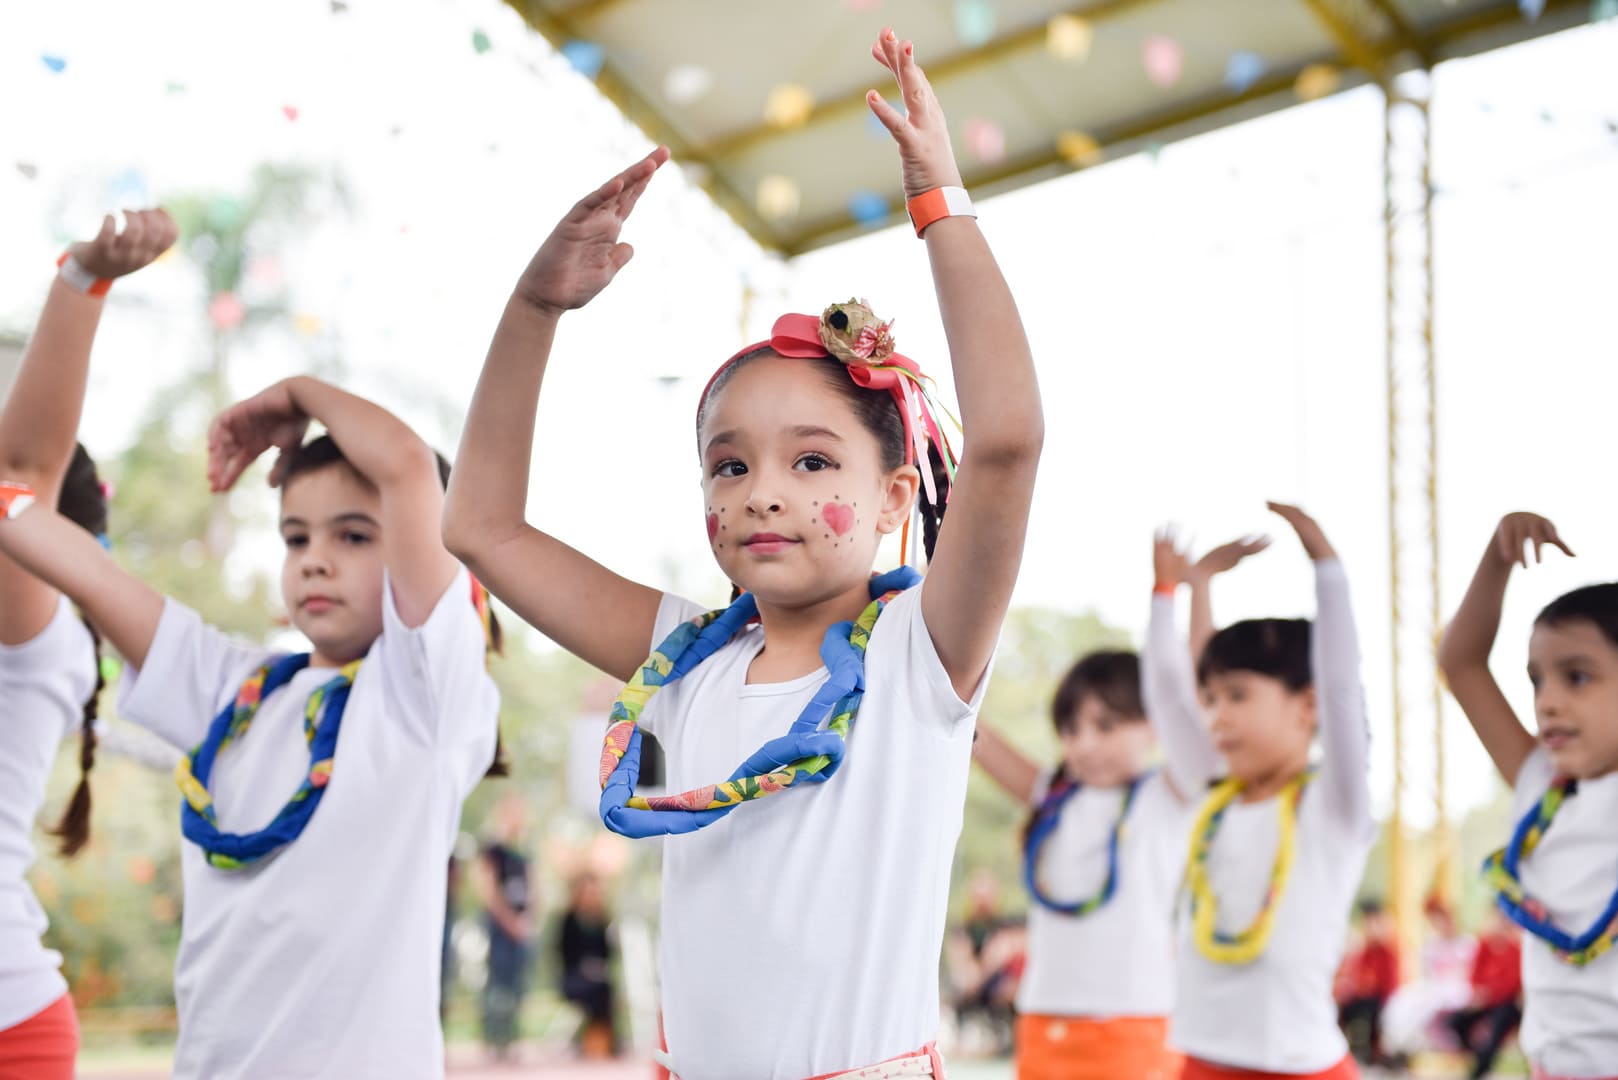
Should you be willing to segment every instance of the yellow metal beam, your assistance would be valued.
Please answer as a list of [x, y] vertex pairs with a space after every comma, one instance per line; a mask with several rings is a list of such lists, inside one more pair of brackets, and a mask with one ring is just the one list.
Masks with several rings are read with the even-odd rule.
[[1303, 4], [1338, 44], [1344, 59], [1367, 74], [1376, 84], [1385, 85], [1387, 76], [1384, 56], [1337, 7], [1332, 0], [1302, 0]]
[[[803, 123], [785, 131], [773, 125], [763, 124], [718, 137], [695, 149], [703, 160], [715, 161], [747, 151], [761, 142], [814, 125], [836, 120], [867, 108], [865, 96], [868, 87], [863, 85], [816, 104]], [[950, 79], [991, 65], [1013, 54], [1045, 45], [1048, 21], [994, 39], [979, 47], [936, 60], [928, 59], [925, 65], [929, 80], [937, 86]], [[1082, 18], [1094, 25], [1156, 0], [1102, 0], [1068, 9], [1066, 14]]]
[[1396, 35], [1409, 51], [1420, 59], [1422, 67], [1430, 69], [1436, 61], [1433, 43], [1427, 35], [1418, 31], [1410, 22], [1398, 5], [1397, 0], [1369, 0], [1382, 13], [1394, 30]]

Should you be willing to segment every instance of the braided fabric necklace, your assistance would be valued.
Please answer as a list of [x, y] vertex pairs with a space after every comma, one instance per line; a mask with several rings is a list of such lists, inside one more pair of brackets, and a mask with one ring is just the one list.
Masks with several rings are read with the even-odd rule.
[[1037, 808], [1024, 845], [1023, 881], [1032, 899], [1047, 910], [1072, 917], [1084, 917], [1099, 909], [1111, 900], [1117, 888], [1118, 874], [1118, 855], [1127, 817], [1141, 784], [1148, 774], [1142, 774], [1131, 781], [1122, 798], [1118, 816], [1110, 830], [1107, 858], [1107, 876], [1101, 889], [1096, 895], [1075, 901], [1059, 901], [1051, 897], [1038, 882], [1037, 868], [1040, 850], [1058, 827], [1063, 809], [1083, 786], [1075, 780], [1064, 779], [1053, 786]]
[[[757, 615], [756, 598], [745, 593], [726, 609], [706, 613], [680, 625], [663, 641], [631, 679], [613, 705], [600, 764], [601, 812], [606, 827], [627, 836], [642, 837], [688, 832], [708, 824], [741, 804], [799, 785], [827, 780], [841, 763], [844, 742], [855, 721], [865, 690], [865, 655], [872, 630], [888, 600], [922, 580], [914, 569], [905, 566], [870, 580], [872, 601], [855, 621], [836, 623], [826, 631], [820, 653], [830, 675], [791, 726], [789, 734], [814, 733], [825, 720], [826, 730], [840, 737], [834, 752], [798, 760], [756, 775], [745, 766], [729, 779], [674, 795], [650, 798], [633, 795], [634, 780], [638, 778], [640, 750], [639, 716], [655, 693], [688, 673], [741, 632]], [[621, 788], [627, 785], [631, 796], [620, 804], [609, 787]]]
[[309, 653], [287, 655], [261, 667], [244, 681], [233, 702], [216, 716], [202, 742], [175, 765], [175, 780], [185, 799], [181, 809], [183, 835], [202, 849], [208, 864], [220, 869], [238, 869], [274, 853], [296, 839], [306, 827], [320, 801], [331, 776], [336, 744], [346, 703], [361, 661], [352, 661], [311, 693], [304, 707], [303, 730], [310, 752], [310, 767], [298, 789], [268, 825], [252, 833], [228, 833], [220, 831], [213, 802], [207, 786], [219, 752], [246, 733], [263, 700], [309, 665]]
[[1225, 812], [1246, 786], [1238, 778], [1228, 778], [1217, 785], [1203, 804], [1193, 829], [1185, 879], [1190, 891], [1194, 941], [1199, 952], [1211, 962], [1223, 964], [1248, 964], [1261, 957], [1273, 932], [1278, 903], [1288, 883], [1296, 852], [1296, 818], [1304, 788], [1312, 777], [1310, 769], [1293, 778], [1280, 793], [1278, 803], [1280, 834], [1278, 848], [1263, 906], [1251, 925], [1232, 935], [1217, 930], [1218, 903], [1206, 870], [1211, 848]]
[[1539, 801], [1518, 823], [1507, 846], [1489, 856], [1482, 867], [1485, 880], [1498, 892], [1497, 904], [1505, 914], [1526, 931], [1546, 942], [1559, 960], [1576, 967], [1586, 966], [1609, 950], [1618, 936], [1618, 889], [1614, 893], [1604, 910], [1587, 930], [1576, 937], [1555, 926], [1544, 904], [1527, 893], [1520, 876], [1521, 863], [1533, 853], [1549, 829], [1565, 800], [1577, 792], [1578, 781], [1570, 777], [1556, 777]]

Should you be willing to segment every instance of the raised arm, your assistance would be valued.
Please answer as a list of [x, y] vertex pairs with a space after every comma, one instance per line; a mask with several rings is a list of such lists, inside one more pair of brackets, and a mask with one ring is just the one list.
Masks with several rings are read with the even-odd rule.
[[972, 750], [974, 759], [996, 784], [1021, 803], [1030, 804], [1039, 782], [1040, 768], [994, 729], [979, 719]]
[[[924, 235], [960, 401], [965, 441], [957, 480], [923, 588], [923, 609], [933, 642], [959, 696], [973, 693], [993, 653], [1020, 566], [1036, 472], [1043, 441], [1043, 415], [1029, 344], [1012, 295], [974, 218], [949, 216], [930, 225]], [[913, 54], [913, 44], [884, 29], [872, 54], [895, 75], [907, 110], [901, 115], [874, 89], [867, 94], [868, 106], [898, 142], [907, 199], [936, 188], [961, 184], [941, 106]]]
[[1190, 650], [1193, 667], [1217, 629], [1212, 610], [1211, 587], [1214, 578], [1233, 569], [1245, 559], [1266, 549], [1270, 542], [1269, 537], [1250, 535], [1211, 549], [1187, 569], [1185, 581], [1191, 588], [1191, 612]]
[[0, 553], [53, 590], [65, 593], [130, 664], [142, 668], [163, 612], [163, 597], [141, 580], [123, 570], [94, 537], [49, 504], [39, 500], [12, 519], [0, 512]]
[[1169, 785], [1181, 802], [1197, 801], [1223, 768], [1199, 701], [1196, 675], [1190, 652], [1175, 626], [1175, 593], [1189, 571], [1189, 561], [1171, 533], [1162, 530], [1154, 539], [1154, 563], [1155, 581], [1146, 646], [1142, 655], [1142, 691], [1148, 719], [1164, 749]]
[[1292, 525], [1316, 571], [1317, 612], [1311, 631], [1311, 665], [1314, 681], [1318, 735], [1323, 751], [1318, 782], [1335, 817], [1352, 828], [1372, 826], [1368, 780], [1369, 735], [1360, 669], [1360, 652], [1346, 575], [1338, 557], [1316, 521], [1296, 506], [1271, 502], [1268, 507]]
[[[115, 231], [113, 217], [107, 216], [94, 240], [71, 245], [62, 272], [54, 280], [0, 416], [0, 482], [17, 482], [31, 487], [42, 506], [56, 506], [63, 478], [73, 455], [85, 390], [91, 349], [105, 303], [106, 289], [89, 283], [107, 283], [148, 265], [175, 241], [175, 224], [162, 209], [129, 213], [123, 232]], [[14, 645], [29, 641], [47, 626], [57, 606], [57, 590], [10, 560], [0, 556], [0, 644]]]
[[1457, 612], [1444, 633], [1438, 649], [1438, 664], [1444, 679], [1503, 778], [1514, 785], [1521, 766], [1537, 744], [1534, 736], [1521, 723], [1489, 669], [1489, 656], [1498, 632], [1504, 596], [1514, 563], [1529, 566], [1525, 545], [1532, 542], [1535, 561], [1540, 562], [1545, 545], [1555, 546], [1570, 556], [1574, 554], [1559, 536], [1553, 522], [1536, 514], [1520, 512], [1506, 515], [1496, 529]]
[[[385, 562], [397, 612], [407, 627], [423, 624], [459, 569], [439, 537], [443, 492], [435, 452], [399, 418], [372, 402], [311, 377], [289, 378], [222, 412], [210, 425], [208, 477], [214, 491], [227, 491], [254, 460], [272, 446], [287, 454], [300, 444], [310, 419], [321, 422], [350, 465], [379, 490]], [[270, 474], [271, 485], [279, 485], [282, 469], [279, 459]]]
[[646, 658], [661, 596], [658, 591], [623, 578], [527, 522], [525, 516], [538, 398], [561, 313], [584, 306], [611, 281], [632, 256], [632, 248], [618, 240], [622, 226], [656, 170], [669, 158], [661, 147], [576, 204], [550, 234], [520, 278], [495, 333], [469, 410], [442, 520], [443, 543], [474, 572], [489, 589], [530, 624], [574, 654], [621, 681], [627, 681]]

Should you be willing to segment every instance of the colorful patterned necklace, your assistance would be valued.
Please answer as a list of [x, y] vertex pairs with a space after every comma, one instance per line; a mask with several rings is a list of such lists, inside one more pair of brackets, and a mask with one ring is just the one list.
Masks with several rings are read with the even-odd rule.
[[1520, 874], [1521, 863], [1535, 851], [1565, 800], [1577, 792], [1578, 781], [1570, 777], [1557, 777], [1536, 805], [1518, 822], [1508, 846], [1490, 855], [1484, 862], [1483, 871], [1486, 881], [1498, 891], [1497, 902], [1503, 912], [1525, 930], [1546, 942], [1561, 961], [1576, 967], [1586, 966], [1609, 950], [1618, 936], [1618, 891], [1614, 892], [1605, 909], [1585, 932], [1575, 937], [1555, 926], [1544, 904], [1527, 893], [1522, 884]]
[[1118, 877], [1118, 853], [1128, 814], [1142, 782], [1148, 774], [1144, 774], [1131, 781], [1122, 798], [1119, 814], [1110, 831], [1108, 846], [1107, 876], [1100, 892], [1092, 897], [1070, 902], [1058, 901], [1049, 896], [1039, 884], [1036, 872], [1040, 850], [1058, 826], [1063, 809], [1083, 786], [1075, 780], [1064, 778], [1052, 786], [1036, 810], [1024, 844], [1023, 877], [1025, 886], [1033, 900], [1041, 906], [1058, 914], [1079, 918], [1098, 910], [1111, 900], [1116, 890]]
[[[621, 806], [605, 791], [616, 774], [628, 778], [630, 793], [639, 772], [640, 742], [637, 722], [648, 701], [660, 690], [683, 676], [726, 644], [758, 615], [755, 597], [745, 593], [726, 609], [709, 612], [681, 624], [659, 645], [619, 695], [610, 714], [601, 761], [602, 819], [610, 830], [638, 838], [688, 832], [711, 823], [739, 805], [798, 785], [827, 780], [841, 763], [841, 753], [802, 759], [767, 773], [740, 776], [670, 796], [647, 798], [633, 795]], [[826, 730], [847, 739], [864, 695], [865, 653], [874, 624], [889, 600], [922, 580], [914, 569], [904, 566], [870, 580], [871, 602], [856, 621], [836, 623], [827, 630], [820, 652], [830, 675], [791, 726], [789, 734], [816, 732], [824, 719]]]
[[1279, 901], [1288, 883], [1296, 851], [1296, 817], [1303, 792], [1314, 771], [1308, 770], [1293, 778], [1279, 794], [1278, 807], [1280, 833], [1277, 853], [1262, 909], [1250, 926], [1235, 934], [1224, 934], [1217, 929], [1218, 902], [1208, 877], [1207, 864], [1212, 844], [1226, 810], [1239, 796], [1245, 786], [1239, 778], [1228, 778], [1217, 785], [1204, 803], [1193, 828], [1186, 877], [1191, 896], [1193, 939], [1200, 953], [1211, 962], [1230, 965], [1251, 963], [1262, 955], [1272, 934]]
[[309, 653], [288, 655], [261, 667], [244, 681], [234, 701], [213, 720], [203, 741], [175, 765], [175, 779], [186, 800], [182, 807], [182, 833], [202, 849], [209, 864], [220, 869], [238, 869], [274, 853], [297, 838], [309, 822], [329, 782], [343, 713], [360, 661], [351, 662], [311, 693], [304, 708], [303, 731], [310, 750], [310, 768], [299, 787], [270, 824], [255, 832], [238, 834], [221, 832], [207, 785], [218, 754], [232, 741], [245, 734], [264, 699], [283, 686], [310, 663]]

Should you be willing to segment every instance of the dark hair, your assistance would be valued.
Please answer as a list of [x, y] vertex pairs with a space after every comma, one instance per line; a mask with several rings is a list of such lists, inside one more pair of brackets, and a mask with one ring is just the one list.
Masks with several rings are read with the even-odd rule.
[[[323, 434], [284, 454], [281, 481], [283, 491], [293, 478], [337, 464], [354, 468], [330, 434]], [[491, 605], [487, 615], [488, 650], [503, 656], [504, 634]], [[497, 728], [497, 740], [494, 760], [486, 771], [486, 777], [504, 777], [510, 774], [502, 736]], [[434, 450], [440, 482], [447, 489], [451, 466], [445, 456]], [[485, 594], [484, 603], [489, 602]]]
[[1556, 626], [1577, 620], [1584, 620], [1593, 624], [1612, 647], [1618, 648], [1618, 583], [1602, 583], [1583, 587], [1564, 594], [1551, 602], [1536, 616], [1535, 625]]
[[1198, 662], [1197, 675], [1199, 683], [1206, 684], [1213, 676], [1236, 672], [1250, 672], [1276, 679], [1294, 694], [1314, 685], [1311, 658], [1311, 624], [1309, 620], [1267, 618], [1240, 621], [1220, 630], [1208, 641]]
[[1145, 711], [1141, 691], [1139, 656], [1135, 652], [1124, 650], [1099, 650], [1083, 656], [1071, 667], [1057, 687], [1051, 706], [1052, 721], [1059, 735], [1072, 728], [1077, 710], [1086, 697], [1096, 697], [1109, 709], [1122, 716], [1144, 719]]
[[[831, 356], [800, 358], [815, 365], [830, 386], [843, 395], [861, 423], [879, 442], [882, 469], [893, 471], [905, 463], [907, 451], [904, 422], [897, 403], [888, 391], [863, 387], [853, 382], [845, 365]], [[928, 499], [925, 484], [918, 493], [918, 503], [921, 511], [924, 552], [931, 559], [941, 525], [950, 484], [948, 474], [938, 448], [929, 442], [927, 467], [931, 472], [938, 498], [937, 504]], [[739, 370], [762, 358], [771, 357], [782, 359], [770, 346], [764, 346], [736, 358], [718, 373], [708, 388], [697, 418], [697, 429], [699, 434], [718, 395]]]
[[[80, 779], [62, 816], [49, 833], [60, 840], [59, 852], [64, 856], [74, 856], [87, 844], [90, 833], [91, 795], [89, 776], [94, 766], [97, 741], [95, 726], [98, 716], [99, 695], [106, 685], [101, 665], [99, 634], [89, 620], [82, 620], [92, 639], [96, 678], [94, 689], [83, 706], [79, 755]], [[81, 444], [76, 446], [59, 494], [57, 508], [60, 513], [100, 539], [105, 537], [108, 526], [108, 509], [106, 492], [92, 458]]]
[[1373, 917], [1383, 914], [1385, 910], [1383, 902], [1377, 898], [1367, 898], [1359, 901], [1357, 905], [1358, 913], [1362, 919]]

